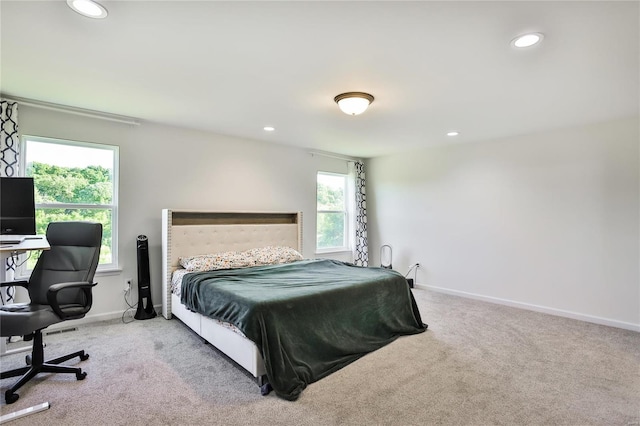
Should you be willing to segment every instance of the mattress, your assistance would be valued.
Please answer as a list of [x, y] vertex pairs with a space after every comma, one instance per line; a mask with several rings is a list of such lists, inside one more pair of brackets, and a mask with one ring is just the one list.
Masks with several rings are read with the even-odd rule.
[[[176, 295], [180, 299], [181, 292], [182, 288], [182, 282], [185, 275], [192, 272], [182, 268], [173, 271], [171, 282], [171, 287], [172, 293]], [[246, 338], [245, 334], [238, 328], [234, 325], [228, 322], [223, 321], [218, 319], [212, 319], [215, 323], [232, 331]]]

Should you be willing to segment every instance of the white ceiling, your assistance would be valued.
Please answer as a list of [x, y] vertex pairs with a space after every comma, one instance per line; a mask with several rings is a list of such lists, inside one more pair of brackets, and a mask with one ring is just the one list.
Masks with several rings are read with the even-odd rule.
[[[443, 143], [467, 143], [639, 115], [639, 2], [600, 1], [473, 2], [287, 1], [282, 2], [156, 1], [100, 1], [110, 12], [105, 20], [92, 20], [76, 14], [62, 1], [0, 1], [1, 36], [1, 86], [2, 94], [122, 115], [160, 123], [362, 157], [371, 157]], [[354, 117], [341, 113], [332, 99], [344, 91], [366, 91], [376, 97], [367, 113]], [[516, 35], [532, 30], [546, 34], [542, 45], [526, 51], [516, 51], [508, 44]], [[444, 135], [454, 128], [462, 133], [455, 140]], [[276, 132], [264, 132], [265, 125], [275, 126]]]

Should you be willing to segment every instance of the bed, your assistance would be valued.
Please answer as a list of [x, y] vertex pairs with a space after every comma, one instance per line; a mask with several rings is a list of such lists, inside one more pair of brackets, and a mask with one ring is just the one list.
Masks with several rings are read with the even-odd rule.
[[163, 288], [162, 313], [167, 320], [174, 316], [256, 378], [265, 395], [272, 387], [281, 398], [296, 400], [306, 385], [326, 376], [400, 336], [419, 333], [426, 330], [404, 277], [396, 272], [381, 268], [362, 268], [329, 259], [300, 259], [282, 264], [258, 264], [246, 268], [214, 270], [194, 273], [182, 269], [180, 260], [212, 253], [233, 252], [253, 253], [253, 249], [274, 247], [289, 248], [298, 253], [302, 252], [302, 213], [222, 212], [187, 211], [166, 209], [162, 211], [163, 234]]

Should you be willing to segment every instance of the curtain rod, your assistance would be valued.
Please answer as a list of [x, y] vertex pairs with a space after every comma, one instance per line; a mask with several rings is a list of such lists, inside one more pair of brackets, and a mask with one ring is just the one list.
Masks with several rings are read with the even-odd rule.
[[316, 155], [325, 157], [338, 159], [346, 161], [352, 161], [356, 162], [361, 161], [363, 160], [355, 157], [344, 156], [337, 154], [327, 152], [319, 151], [309, 151], [312, 156]]
[[131, 117], [114, 114], [93, 110], [69, 106], [24, 98], [9, 96], [5, 96], [4, 94], [0, 94], [0, 98], [4, 100], [13, 101], [19, 104], [36, 108], [51, 110], [59, 112], [63, 112], [76, 115], [116, 122], [132, 125], [140, 125], [139, 121]]

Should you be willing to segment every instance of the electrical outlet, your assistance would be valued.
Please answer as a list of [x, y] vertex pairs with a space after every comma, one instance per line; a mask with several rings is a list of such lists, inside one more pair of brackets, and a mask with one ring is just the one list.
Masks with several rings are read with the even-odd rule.
[[124, 287], [124, 291], [125, 293], [130, 291], [131, 290], [132, 280], [131, 278], [126, 278], [125, 281]]

